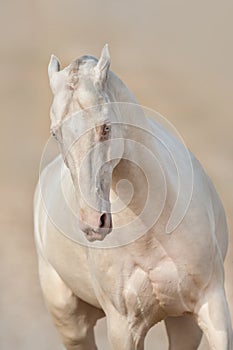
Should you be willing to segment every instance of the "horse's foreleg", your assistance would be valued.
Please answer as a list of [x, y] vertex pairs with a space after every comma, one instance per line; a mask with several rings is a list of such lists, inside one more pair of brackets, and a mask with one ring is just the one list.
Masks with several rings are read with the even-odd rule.
[[98, 318], [105, 316], [102, 311], [86, 303], [73, 294], [71, 290], [70, 290], [51, 266], [43, 261], [40, 261], [40, 277], [43, 294], [47, 305], [55, 324], [58, 329], [64, 344], [67, 350], [97, 350], [94, 338], [94, 332], [93, 328]]
[[127, 277], [124, 283], [113, 286], [112, 291], [111, 298], [108, 298], [101, 290], [102, 286], [97, 285], [99, 288], [98, 293], [99, 301], [107, 317], [107, 322], [108, 338], [111, 346], [111, 350], [144, 350], [144, 340], [147, 333], [152, 326], [164, 318], [164, 311], [161, 309], [157, 300], [153, 294], [153, 286], [148, 276], [148, 274], [139, 267], [135, 267], [135, 269], [131, 271], [130, 278]]
[[107, 328], [108, 338], [110, 345], [110, 350], [144, 350], [144, 343], [145, 333], [142, 328], [138, 327], [134, 327], [134, 326], [127, 317], [120, 314], [115, 310], [111, 310], [107, 315]]
[[169, 342], [169, 350], [197, 350], [202, 337], [202, 333], [200, 329], [197, 325], [194, 319], [188, 315], [178, 317], [168, 317], [165, 321], [166, 328], [168, 336]]
[[232, 337], [232, 328], [231, 324], [230, 315], [223, 287], [215, 287], [213, 288], [208, 288], [203, 299], [202, 300], [196, 313], [196, 318], [198, 323], [200, 327], [203, 331], [207, 338], [211, 350], [233, 350]]

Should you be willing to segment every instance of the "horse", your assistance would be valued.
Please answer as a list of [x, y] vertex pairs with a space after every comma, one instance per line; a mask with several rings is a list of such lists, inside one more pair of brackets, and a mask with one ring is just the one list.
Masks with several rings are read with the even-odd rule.
[[50, 86], [54, 96], [50, 112], [52, 136], [56, 138], [61, 153], [41, 173], [34, 197], [34, 229], [38, 260], [40, 284], [46, 304], [67, 350], [97, 350], [93, 329], [100, 318], [106, 317], [108, 341], [112, 350], [143, 350], [146, 335], [151, 327], [161, 321], [165, 322], [170, 350], [193, 350], [198, 348], [204, 332], [211, 350], [232, 350], [232, 329], [229, 309], [224, 288], [224, 261], [228, 244], [227, 226], [224, 209], [214, 186], [198, 161], [189, 150], [181, 151], [182, 144], [169, 130], [146, 115], [133, 94], [122, 81], [110, 69], [110, 55], [107, 44], [103, 47], [99, 60], [92, 56], [81, 56], [62, 70], [57, 56], [52, 55], [48, 68]]

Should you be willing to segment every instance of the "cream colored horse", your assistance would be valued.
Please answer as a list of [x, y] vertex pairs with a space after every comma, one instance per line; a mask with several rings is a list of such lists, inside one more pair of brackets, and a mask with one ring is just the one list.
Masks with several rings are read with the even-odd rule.
[[[67, 350], [96, 350], [93, 329], [97, 320], [106, 315], [109, 344], [112, 350], [143, 350], [145, 337], [150, 328], [161, 320], [165, 320], [170, 350], [186, 350], [197, 349], [204, 331], [211, 350], [232, 350], [232, 327], [224, 289], [224, 272], [223, 263], [227, 248], [227, 229], [224, 210], [217, 194], [211, 182], [196, 159], [189, 153], [193, 170], [193, 180], [188, 171], [190, 165], [186, 156], [180, 157], [180, 143], [169, 132], [145, 117], [140, 107], [135, 108], [136, 99], [121, 80], [109, 70], [110, 59], [106, 45], [99, 60], [89, 56], [83, 56], [62, 70], [56, 57], [52, 55], [49, 67], [50, 83], [54, 96], [51, 112], [51, 131], [58, 141], [62, 155], [47, 166], [41, 175], [34, 202], [35, 234], [39, 260], [39, 271], [42, 290], [46, 302]], [[167, 144], [178, 164], [183, 194], [180, 198], [182, 217], [176, 209], [177, 225], [174, 224], [174, 209], [177, 195], [178, 178], [177, 169], [167, 150]], [[122, 187], [119, 201], [116, 196], [118, 183], [123, 179]], [[140, 214], [149, 199], [149, 213]], [[169, 235], [167, 228], [169, 220], [173, 227]], [[185, 196], [190, 190], [190, 185], [192, 191], [190, 201]], [[152, 136], [162, 134], [163, 142]], [[134, 194], [130, 197], [130, 186], [134, 187]], [[115, 102], [123, 102], [122, 107]], [[184, 202], [188, 209], [182, 208]], [[77, 234], [77, 240], [71, 233]]]

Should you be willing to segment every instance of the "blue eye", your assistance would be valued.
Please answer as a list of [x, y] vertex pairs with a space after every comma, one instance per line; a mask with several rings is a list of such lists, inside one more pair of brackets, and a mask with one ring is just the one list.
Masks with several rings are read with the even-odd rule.
[[106, 125], [105, 125], [103, 129], [104, 134], [106, 134], [110, 132], [110, 126]]

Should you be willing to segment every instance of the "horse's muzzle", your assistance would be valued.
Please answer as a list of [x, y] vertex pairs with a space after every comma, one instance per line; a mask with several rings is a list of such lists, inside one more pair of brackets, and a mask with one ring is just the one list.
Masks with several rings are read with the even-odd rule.
[[[95, 218], [92, 217], [92, 219], [90, 223], [85, 222], [82, 220], [79, 221], [79, 225], [81, 229], [85, 234], [88, 241], [103, 240], [107, 234], [109, 234], [112, 230], [112, 217], [111, 213], [102, 213], [102, 214], [98, 216], [98, 219], [95, 214]], [[97, 219], [95, 220], [97, 224], [97, 226], [93, 221], [93, 219]]]

